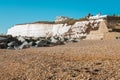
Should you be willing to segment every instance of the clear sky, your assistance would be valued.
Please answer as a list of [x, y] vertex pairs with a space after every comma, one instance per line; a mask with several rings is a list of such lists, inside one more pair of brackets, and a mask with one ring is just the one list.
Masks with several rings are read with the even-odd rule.
[[26, 23], [38, 21], [50, 21], [55, 20], [55, 17], [58, 16], [66, 16], [74, 18], [78, 18], [86, 16], [89, 13], [94, 14], [94, 15], [100, 12], [103, 14], [110, 14], [110, 15], [115, 13], [116, 14], [120, 14], [120, 0], [0, 0], [0, 33], [6, 33], [8, 28], [9, 28], [15, 25], [15, 24]]

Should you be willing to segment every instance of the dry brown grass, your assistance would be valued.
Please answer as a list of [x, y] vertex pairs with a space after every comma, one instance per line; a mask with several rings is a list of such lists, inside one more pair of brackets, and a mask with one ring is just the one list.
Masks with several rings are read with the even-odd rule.
[[78, 43], [69, 43], [65, 45], [60, 46], [50, 47], [33, 48], [21, 50], [0, 50], [0, 80], [119, 80], [120, 78], [120, 40], [96, 40], [92, 41], [81, 41]]

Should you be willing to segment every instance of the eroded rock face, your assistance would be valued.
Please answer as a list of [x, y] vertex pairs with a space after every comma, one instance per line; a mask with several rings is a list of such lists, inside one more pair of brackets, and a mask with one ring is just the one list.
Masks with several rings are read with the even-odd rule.
[[[95, 30], [98, 29], [99, 25], [99, 23], [102, 21], [100, 20], [92, 20], [88, 21], [79, 21], [72, 25], [67, 25], [67, 23], [63, 24], [49, 24], [45, 23], [47, 24], [37, 23], [26, 24], [16, 25], [13, 27], [9, 29], [8, 30], [7, 34], [14, 36], [19, 36], [20, 34], [20, 36], [35, 37], [52, 37], [56, 36], [60, 37], [61, 36], [73, 38], [80, 38], [87, 35], [91, 30]], [[19, 40], [25, 41], [19, 37], [20, 38]]]

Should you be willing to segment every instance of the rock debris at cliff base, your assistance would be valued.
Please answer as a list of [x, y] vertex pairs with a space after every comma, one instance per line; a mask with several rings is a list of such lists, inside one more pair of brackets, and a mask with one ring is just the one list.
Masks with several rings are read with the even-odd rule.
[[77, 42], [81, 39], [72, 38], [58, 37], [46, 37], [48, 38], [44, 37], [25, 37], [21, 36], [13, 37], [10, 35], [4, 35], [2, 36], [1, 34], [0, 39], [0, 49], [9, 49], [18, 50], [27, 48], [31, 48], [44, 47], [51, 47], [59, 45], [63, 45], [69, 42], [74, 42], [72, 43]]

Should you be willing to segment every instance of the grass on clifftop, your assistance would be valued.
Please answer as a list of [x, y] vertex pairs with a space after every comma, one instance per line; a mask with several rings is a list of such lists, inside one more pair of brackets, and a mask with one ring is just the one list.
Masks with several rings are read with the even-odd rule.
[[64, 24], [67, 23], [69, 25], [74, 25], [76, 23], [74, 22], [83, 21], [88, 21], [88, 19], [86, 18], [82, 18], [76, 19], [70, 18], [72, 19], [68, 19], [64, 21], [58, 22], [56, 23], [60, 24]]

